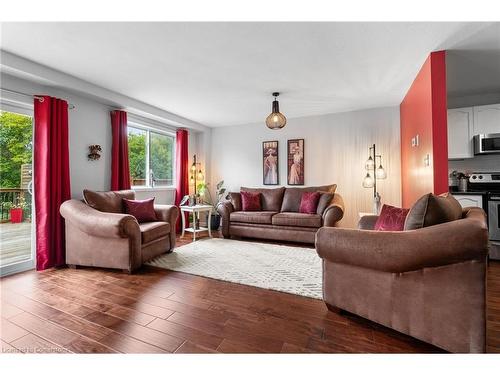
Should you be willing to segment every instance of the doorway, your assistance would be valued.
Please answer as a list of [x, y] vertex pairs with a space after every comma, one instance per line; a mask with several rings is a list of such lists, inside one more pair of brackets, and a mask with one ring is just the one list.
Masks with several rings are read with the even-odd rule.
[[33, 177], [32, 159], [33, 153], [33, 120], [32, 111], [22, 109], [18, 111], [8, 111], [0, 110], [0, 275], [3, 276], [35, 268], [34, 248], [34, 228]]

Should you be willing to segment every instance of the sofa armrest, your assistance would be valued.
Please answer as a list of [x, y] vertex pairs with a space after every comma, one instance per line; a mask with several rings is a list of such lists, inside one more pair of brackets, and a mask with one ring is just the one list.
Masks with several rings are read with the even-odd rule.
[[339, 193], [335, 193], [329, 205], [325, 210], [322, 215], [323, 221], [323, 226], [328, 227], [332, 227], [336, 225], [343, 217], [344, 213], [344, 202]]
[[361, 217], [358, 223], [358, 229], [365, 230], [373, 230], [375, 226], [377, 220], [379, 216], [377, 215], [366, 215], [362, 217]]
[[230, 213], [234, 211], [234, 208], [231, 202], [231, 201], [226, 200], [228, 201], [222, 201], [218, 203], [216, 208], [218, 213], [221, 217], [222, 221], [221, 226], [221, 230], [224, 237], [226, 238], [230, 237], [229, 231], [230, 217]]
[[90, 207], [86, 204], [77, 200], [69, 200], [60, 205], [60, 213], [68, 223], [69, 222], [83, 232], [93, 236], [108, 238], [110, 237], [119, 238], [135, 237], [140, 236], [140, 231], [138, 221], [131, 215], [125, 214], [107, 213], [99, 211]]
[[416, 230], [396, 232], [389, 232], [333, 228], [321, 228], [316, 234], [316, 248], [319, 256], [331, 262], [340, 263], [392, 273], [399, 273], [412, 271], [430, 267], [435, 267], [472, 260], [484, 261], [488, 252], [488, 232], [484, 212], [480, 209], [470, 209], [466, 218]]

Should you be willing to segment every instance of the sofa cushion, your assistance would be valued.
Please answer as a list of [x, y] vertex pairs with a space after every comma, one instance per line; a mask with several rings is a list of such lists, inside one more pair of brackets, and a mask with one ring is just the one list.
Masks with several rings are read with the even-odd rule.
[[334, 193], [336, 189], [336, 183], [331, 185], [319, 186], [299, 188], [298, 187], [292, 188], [286, 188], [284, 193], [283, 200], [281, 207], [281, 212], [299, 212], [300, 204], [303, 192], [315, 192], [317, 191], [321, 192]]
[[144, 244], [166, 236], [170, 233], [170, 224], [165, 222], [148, 222], [139, 224], [141, 235], [142, 243]]
[[374, 230], [383, 231], [403, 231], [405, 222], [409, 209], [399, 208], [384, 204], [374, 226]]
[[257, 224], [272, 224], [272, 217], [278, 212], [266, 211], [238, 211], [230, 213], [230, 222], [235, 222]]
[[[282, 205], [283, 195], [286, 189], [283, 187], [271, 189], [261, 188], [253, 188], [241, 187], [240, 191], [242, 192], [247, 191], [245, 192], [261, 193], [261, 205], [263, 211], [280, 211], [281, 205]], [[300, 197], [299, 202], [300, 204]]]
[[320, 192], [303, 192], [299, 209], [300, 214], [301, 213], [316, 214], [317, 208], [321, 194]]
[[93, 208], [102, 212], [115, 213], [124, 213], [123, 203], [122, 199], [135, 199], [135, 192], [132, 190], [110, 191], [94, 191], [86, 189], [83, 192], [83, 196], [86, 204]]
[[411, 208], [406, 218], [404, 230], [410, 230], [417, 229], [456, 220], [462, 218], [462, 208], [460, 204], [451, 194], [447, 193], [437, 196], [431, 193], [429, 193], [421, 197]]
[[329, 205], [332, 199], [333, 199], [334, 193], [322, 192], [321, 191], [321, 196], [319, 200], [317, 209], [316, 213], [320, 215], [322, 215], [325, 210]]
[[280, 226], [304, 227], [308, 227], [319, 228], [322, 226], [322, 220], [321, 215], [315, 214], [311, 214], [288, 212], [281, 212], [283, 213], [278, 213], [272, 217], [272, 224]]
[[261, 194], [259, 193], [247, 192], [241, 192], [241, 196], [242, 208], [243, 211], [261, 211]]
[[129, 214], [135, 217], [139, 223], [158, 221], [155, 211], [154, 206], [154, 196], [153, 198], [142, 200], [135, 200], [123, 199], [124, 204], [125, 208], [125, 213]]
[[229, 195], [231, 203], [233, 206], [234, 211], [241, 211], [242, 209], [241, 195], [240, 193], [236, 193], [230, 192]]

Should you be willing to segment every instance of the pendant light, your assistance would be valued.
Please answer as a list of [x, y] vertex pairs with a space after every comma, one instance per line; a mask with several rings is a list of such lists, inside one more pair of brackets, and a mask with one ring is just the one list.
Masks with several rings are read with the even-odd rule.
[[279, 97], [279, 92], [275, 92], [272, 94], [275, 98], [272, 104], [272, 111], [270, 115], [266, 118], [266, 126], [269, 128], [274, 130], [283, 128], [286, 124], [286, 118], [283, 114], [279, 112], [279, 103], [277, 99], [278, 95]]

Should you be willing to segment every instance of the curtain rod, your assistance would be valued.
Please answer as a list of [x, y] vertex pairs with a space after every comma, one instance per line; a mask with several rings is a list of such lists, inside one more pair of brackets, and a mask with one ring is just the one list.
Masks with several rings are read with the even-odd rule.
[[[41, 102], [43, 102], [44, 98], [41, 96], [34, 95], [16, 91], [8, 89], [2, 88], [0, 88], [1, 91], [4, 91], [16, 94], [34, 98], [40, 101]], [[70, 103], [68, 103], [68, 109], [75, 109], [76, 107], [74, 104]]]

